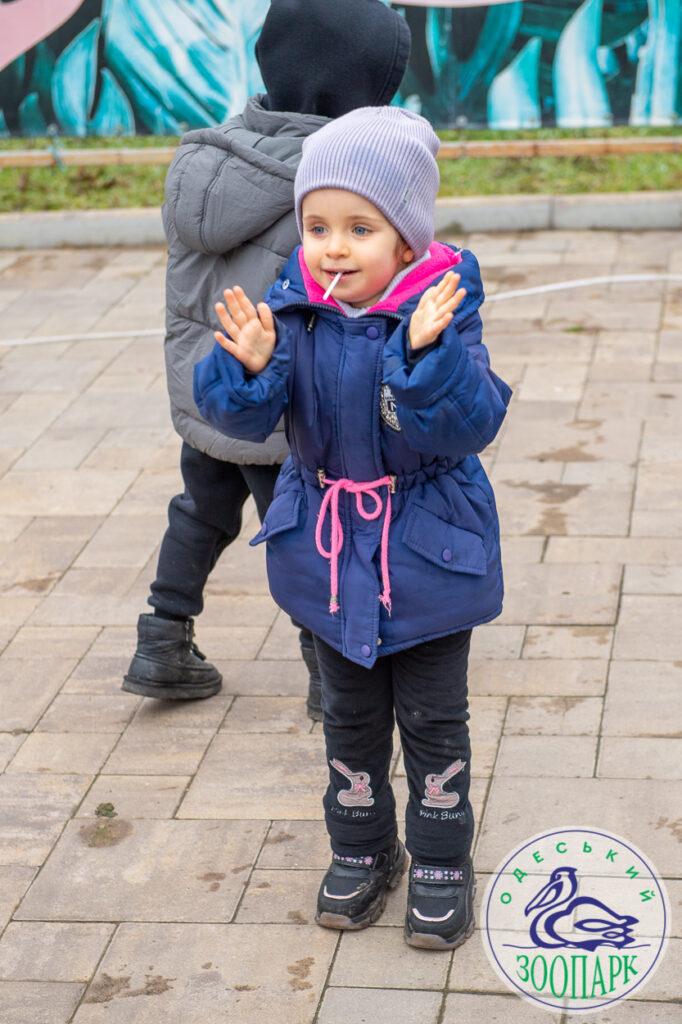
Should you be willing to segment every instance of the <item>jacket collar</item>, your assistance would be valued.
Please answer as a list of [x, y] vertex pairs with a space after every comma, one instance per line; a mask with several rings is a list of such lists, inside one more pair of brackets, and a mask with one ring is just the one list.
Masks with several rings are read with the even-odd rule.
[[[384, 313], [401, 316], [408, 315], [416, 306], [422, 293], [448, 271], [462, 262], [464, 253], [460, 248], [433, 241], [429, 247], [430, 258], [413, 269], [385, 299], [368, 309], [367, 315]], [[323, 288], [314, 280], [303, 259], [303, 249], [300, 244], [294, 251], [283, 269], [281, 276], [268, 292], [266, 300], [275, 313], [293, 306], [304, 306], [325, 307], [345, 318], [345, 314], [332, 295], [325, 301]], [[474, 309], [483, 299], [479, 276], [478, 281], [480, 295]], [[462, 287], [467, 286], [462, 273]]]

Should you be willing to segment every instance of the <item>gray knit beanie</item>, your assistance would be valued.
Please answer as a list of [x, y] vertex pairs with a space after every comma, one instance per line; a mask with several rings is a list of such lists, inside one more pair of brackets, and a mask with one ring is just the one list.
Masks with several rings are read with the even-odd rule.
[[304, 196], [317, 189], [330, 188], [344, 189], [361, 195], [377, 207], [397, 230], [418, 258], [425, 253], [434, 236], [434, 205], [439, 186], [439, 173], [436, 158], [440, 143], [429, 122], [416, 113], [397, 107], [386, 106], [359, 108], [330, 122], [305, 139], [294, 185], [296, 214], [299, 231], [303, 237], [301, 208]]

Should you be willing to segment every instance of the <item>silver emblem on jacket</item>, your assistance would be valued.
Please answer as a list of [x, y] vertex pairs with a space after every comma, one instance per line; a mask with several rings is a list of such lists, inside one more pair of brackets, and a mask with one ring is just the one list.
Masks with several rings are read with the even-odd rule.
[[382, 419], [393, 429], [397, 431], [401, 430], [400, 423], [397, 414], [396, 401], [392, 391], [386, 383], [382, 383], [380, 394], [380, 410]]

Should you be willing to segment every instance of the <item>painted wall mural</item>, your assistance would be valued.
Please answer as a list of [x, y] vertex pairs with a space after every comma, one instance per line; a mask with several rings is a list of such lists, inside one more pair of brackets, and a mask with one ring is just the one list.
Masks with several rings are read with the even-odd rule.
[[[596, 127], [614, 124], [663, 125], [682, 121], [682, 0], [469, 0], [452, 0], [437, 7], [413, 0], [393, 5], [408, 19], [414, 40], [411, 61], [397, 102], [422, 113], [438, 127], [534, 128], [539, 126]], [[0, 135], [91, 135], [180, 134], [187, 129], [220, 123], [242, 108], [247, 96], [263, 88], [253, 49], [270, 0], [61, 0], [0, 0]]]

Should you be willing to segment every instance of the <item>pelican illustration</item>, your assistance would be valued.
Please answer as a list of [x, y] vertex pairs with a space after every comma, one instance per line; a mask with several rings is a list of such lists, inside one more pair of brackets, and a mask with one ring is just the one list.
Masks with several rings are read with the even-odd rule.
[[425, 778], [425, 797], [421, 802], [425, 807], [442, 808], [454, 808], [459, 802], [459, 794], [455, 792], [444, 792], [444, 784], [465, 767], [466, 762], [458, 759], [445, 768], [442, 774], [427, 774]]
[[335, 769], [346, 777], [351, 784], [350, 789], [340, 790], [337, 794], [337, 801], [344, 806], [349, 807], [371, 806], [374, 804], [369, 773], [362, 771], [352, 772], [341, 760], [333, 759], [329, 762]]
[[[528, 903], [525, 908], [526, 916], [537, 910], [529, 929], [530, 937], [536, 945], [546, 948], [560, 947], [593, 950], [600, 946], [622, 948], [633, 943], [632, 926], [640, 920], [632, 915], [620, 915], [598, 899], [588, 896], [577, 896], [576, 867], [562, 866], [554, 869], [547, 883]], [[589, 933], [594, 937], [571, 939], [562, 934], [562, 929], [567, 933], [578, 931]], [[575, 910], [579, 912], [572, 921]]]

